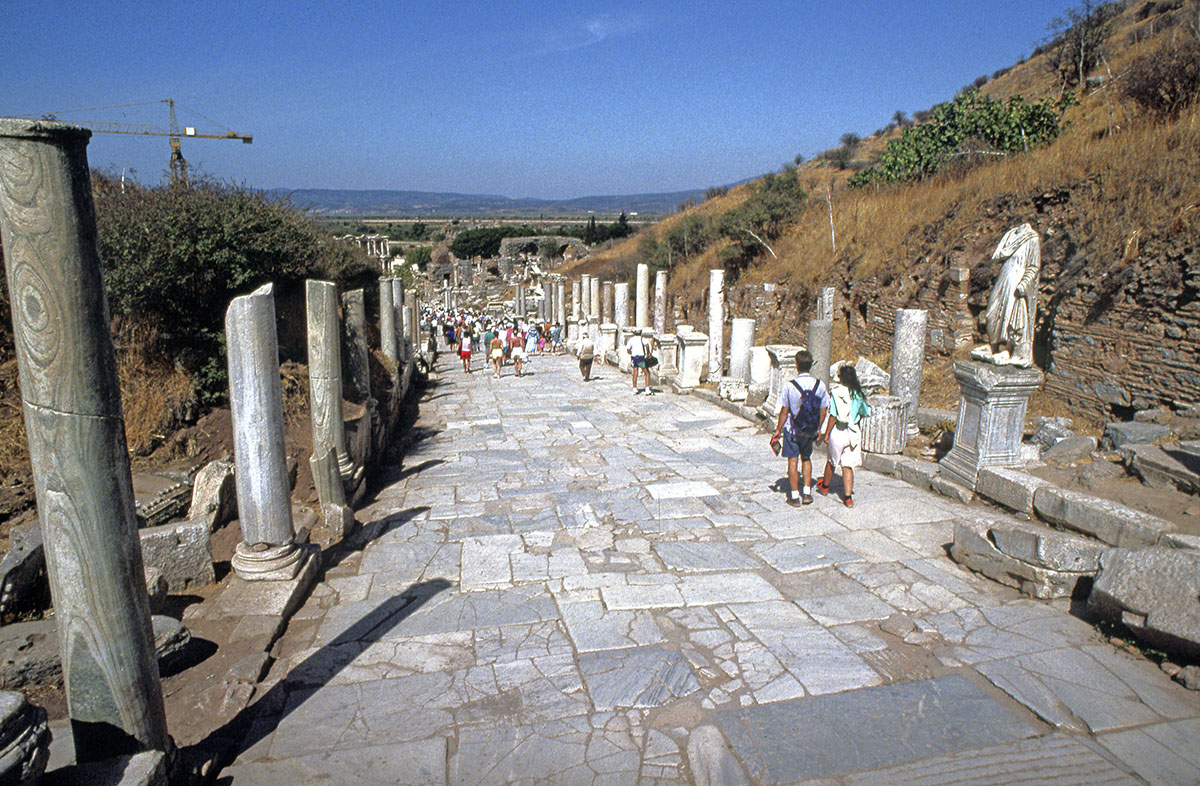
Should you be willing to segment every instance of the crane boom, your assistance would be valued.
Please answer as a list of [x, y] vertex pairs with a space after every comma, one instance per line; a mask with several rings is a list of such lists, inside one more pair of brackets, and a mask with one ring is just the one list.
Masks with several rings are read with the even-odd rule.
[[[163, 99], [152, 103], [166, 103], [169, 108], [169, 128], [151, 124], [102, 121], [70, 121], [97, 133], [161, 136], [168, 136], [171, 149], [170, 169], [172, 180], [187, 180], [188, 165], [182, 154], [181, 147], [181, 137], [208, 139], [240, 140], [245, 144], [251, 144], [254, 136], [239, 134], [227, 128], [224, 134], [198, 133], [194, 127], [184, 127], [181, 133], [176, 116], [176, 102], [172, 99]], [[140, 106], [146, 104], [135, 104], [126, 106]], [[97, 107], [100, 109], [117, 107]]]

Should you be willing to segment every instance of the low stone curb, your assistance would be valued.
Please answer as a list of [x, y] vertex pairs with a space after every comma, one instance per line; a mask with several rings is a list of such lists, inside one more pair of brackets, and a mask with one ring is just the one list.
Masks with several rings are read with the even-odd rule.
[[950, 552], [955, 561], [1003, 585], [1013, 587], [1034, 598], [1045, 599], [1080, 596], [1086, 593], [1098, 571], [1101, 557], [1108, 549], [1084, 537], [1055, 531], [1035, 525], [1012, 522], [960, 521], [955, 524], [954, 537]]
[[1140, 548], [1156, 545], [1162, 537], [1176, 529], [1171, 522], [1108, 500], [1048, 485], [1036, 489], [1033, 496], [1033, 507], [1039, 517], [1052, 523], [1087, 534], [1109, 545], [1127, 548]]

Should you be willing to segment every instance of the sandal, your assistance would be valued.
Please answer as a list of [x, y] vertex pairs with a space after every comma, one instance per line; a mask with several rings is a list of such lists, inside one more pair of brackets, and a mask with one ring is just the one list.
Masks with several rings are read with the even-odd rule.
[[852, 496], [847, 496], [844, 500], [845, 507], [850, 508], [854, 508], [854, 502]]
[[825, 483], [824, 479], [820, 479], [815, 486], [817, 491], [823, 495], [828, 495], [831, 490], [829, 486]]

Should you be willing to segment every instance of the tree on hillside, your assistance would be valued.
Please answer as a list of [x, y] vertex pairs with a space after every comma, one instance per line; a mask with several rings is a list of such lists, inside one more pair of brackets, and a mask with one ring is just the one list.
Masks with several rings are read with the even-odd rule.
[[912, 122], [908, 117], [907, 113], [903, 110], [896, 110], [892, 117], [892, 122], [899, 128], [903, 129], [909, 126]]
[[1104, 56], [1104, 43], [1108, 37], [1113, 21], [1120, 11], [1123, 4], [1116, 2], [1098, 3], [1093, 0], [1085, 0], [1081, 5], [1067, 11], [1065, 15], [1052, 21], [1049, 28], [1055, 36], [1049, 48], [1047, 64], [1060, 81], [1060, 92], [1064, 92], [1071, 87], [1084, 84], [1088, 73], [1101, 62]]
[[800, 214], [806, 194], [796, 169], [782, 174], [769, 173], [763, 177], [750, 197], [739, 206], [723, 214], [718, 222], [718, 232], [735, 243], [726, 252], [726, 260], [736, 268], [748, 264], [762, 248], [777, 259], [777, 255], [770, 244], [781, 235], [784, 228]]
[[861, 142], [861, 137], [853, 132], [847, 132], [842, 135], [839, 140], [842, 146], [853, 152]]
[[412, 266], [421, 270], [427, 270], [432, 258], [432, 247], [428, 246], [420, 246], [410, 249], [406, 254], [406, 261]]

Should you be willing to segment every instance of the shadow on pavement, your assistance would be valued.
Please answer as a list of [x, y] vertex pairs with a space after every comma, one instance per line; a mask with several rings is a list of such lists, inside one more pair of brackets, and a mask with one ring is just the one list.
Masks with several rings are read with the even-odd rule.
[[[315, 688], [326, 684], [351, 662], [352, 658], [343, 662], [328, 656], [340, 647], [353, 643], [361, 643], [365, 647], [377, 641], [437, 594], [451, 587], [451, 583], [443, 578], [411, 585], [405, 592], [387, 599], [347, 629], [296, 666], [294, 672], [310, 674], [323, 666], [326, 670], [315, 680], [305, 680], [304, 689]], [[288, 704], [288, 692], [293, 687], [285, 677], [264, 694], [203, 740], [181, 751], [186, 761], [199, 763], [213, 758], [212, 753], [217, 752], [216, 766], [222, 768], [229, 765], [241, 753], [247, 750], [273, 732], [284, 718], [304, 703]]]

